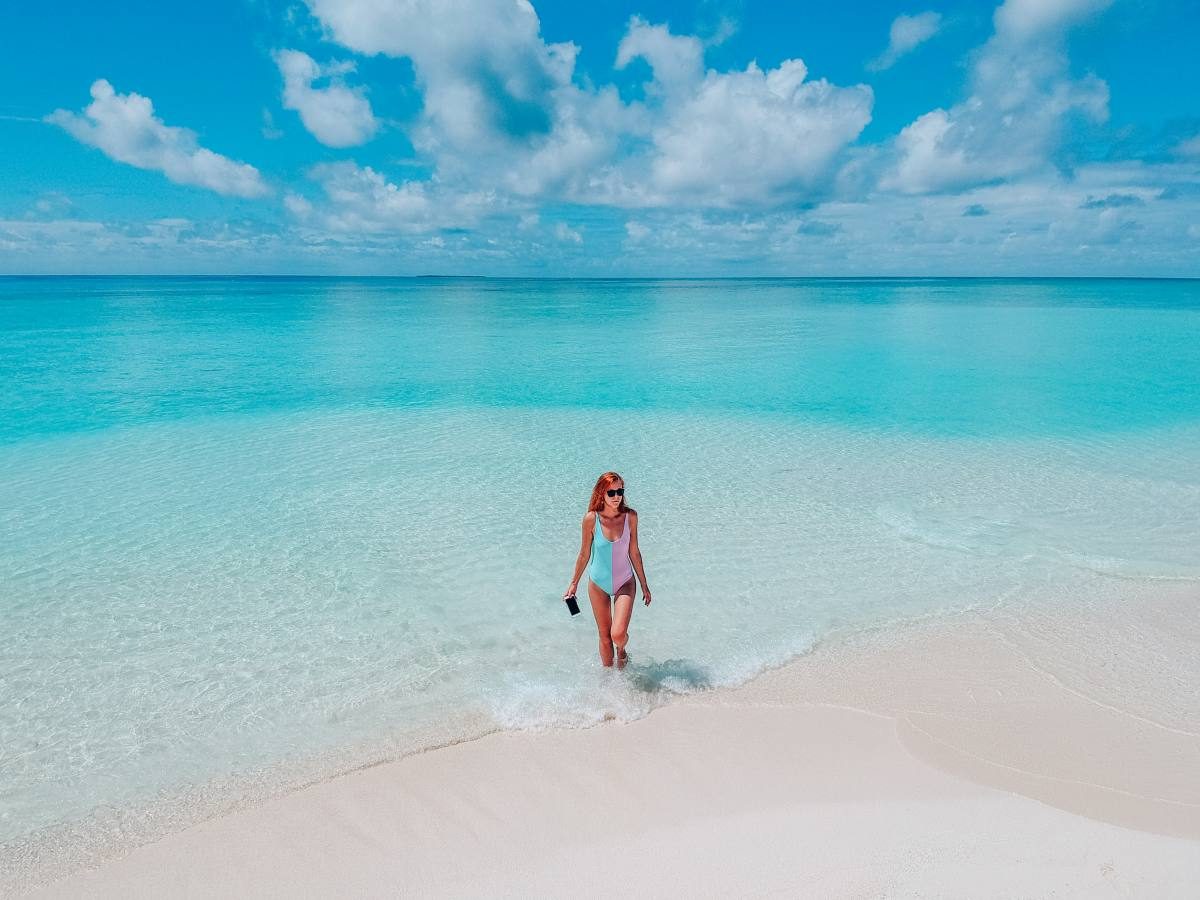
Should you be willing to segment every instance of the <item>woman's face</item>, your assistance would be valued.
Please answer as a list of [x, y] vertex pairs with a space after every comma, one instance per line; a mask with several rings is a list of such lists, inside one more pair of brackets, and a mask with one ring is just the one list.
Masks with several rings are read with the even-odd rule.
[[622, 495], [610, 495], [609, 492], [615, 490], [625, 488], [622, 480], [616, 480], [608, 485], [605, 495], [605, 502], [609, 509], [618, 509], [623, 499]]

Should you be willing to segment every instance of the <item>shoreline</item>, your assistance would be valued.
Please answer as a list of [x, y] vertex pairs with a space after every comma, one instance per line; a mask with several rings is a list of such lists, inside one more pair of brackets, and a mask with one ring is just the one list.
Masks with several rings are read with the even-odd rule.
[[[435, 895], [569, 891], [591, 849], [620, 853], [648, 879], [665, 878], [643, 841], [666, 847], [678, 866], [659, 891], [681, 891], [683, 871], [700, 892], [822, 889], [836, 893], [949, 890], [953, 863], [1017, 870], [994, 882], [997, 892], [1059, 889], [1076, 896], [1126, 878], [1125, 887], [1171, 897], [1200, 879], [1200, 726], [1187, 686], [1196, 684], [1200, 635], [1188, 616], [1200, 592], [1191, 581], [1156, 585], [1150, 596], [1119, 579], [1107, 579], [1082, 616], [1079, 609], [1008, 608], [948, 615], [845, 636], [738, 686], [676, 696], [639, 719], [581, 728], [497, 732], [357, 769], [203, 822], [48, 885], [22, 885], [36, 896], [109, 896], [171, 892], [214, 896], [238, 889], [263, 894], [391, 893], [407, 888]], [[761, 849], [784, 840], [798, 847], [820, 841], [826, 873], [768, 862]], [[1161, 666], [1136, 667], [1150, 647]], [[932, 864], [912, 869], [918, 855]]]

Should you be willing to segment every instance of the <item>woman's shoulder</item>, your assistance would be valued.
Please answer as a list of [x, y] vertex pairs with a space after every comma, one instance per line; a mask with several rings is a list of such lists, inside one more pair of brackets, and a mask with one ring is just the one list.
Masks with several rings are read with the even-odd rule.
[[635, 521], [637, 518], [637, 514], [636, 510], [631, 507], [627, 507], [626, 511]]

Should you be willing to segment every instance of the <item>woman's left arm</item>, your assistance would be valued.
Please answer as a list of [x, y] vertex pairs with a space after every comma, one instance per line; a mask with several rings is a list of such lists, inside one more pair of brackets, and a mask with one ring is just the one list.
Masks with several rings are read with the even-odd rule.
[[630, 538], [629, 551], [632, 564], [641, 583], [645, 606], [651, 605], [651, 593], [648, 586], [638, 542], [638, 517], [636, 513], [630, 513]]

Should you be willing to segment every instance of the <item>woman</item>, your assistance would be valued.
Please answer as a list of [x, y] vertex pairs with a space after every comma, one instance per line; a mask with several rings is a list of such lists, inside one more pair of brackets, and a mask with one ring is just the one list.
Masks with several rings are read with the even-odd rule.
[[637, 513], [625, 504], [623, 480], [616, 472], [605, 472], [597, 481], [582, 526], [582, 543], [572, 579], [564, 597], [575, 595], [579, 579], [586, 564], [589, 577], [588, 591], [599, 632], [599, 651], [603, 666], [613, 666], [615, 644], [618, 668], [624, 668], [627, 658], [628, 629], [636, 593], [634, 571], [641, 582], [645, 606], [651, 602], [637, 539]]

